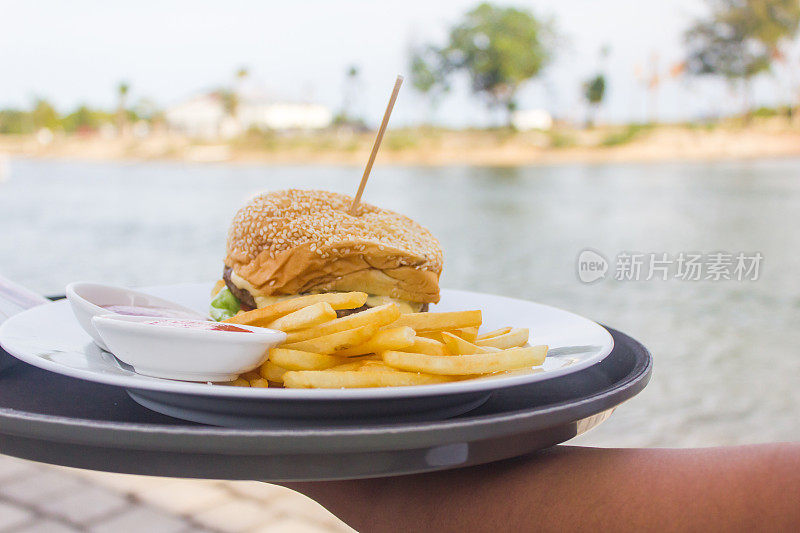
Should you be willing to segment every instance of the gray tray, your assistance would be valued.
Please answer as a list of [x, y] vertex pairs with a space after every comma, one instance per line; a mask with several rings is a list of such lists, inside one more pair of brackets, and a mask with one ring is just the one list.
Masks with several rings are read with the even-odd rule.
[[520, 455], [563, 442], [602, 423], [619, 404], [639, 393], [649, 381], [653, 360], [644, 346], [622, 333], [609, 329], [616, 343], [613, 352], [597, 365], [567, 376], [495, 393], [484, 405], [464, 415], [440, 421], [378, 424], [345, 428], [329, 427], [321, 420], [318, 427], [301, 428], [237, 429], [205, 426], [171, 418], [144, 408], [132, 401], [123, 389], [69, 378], [20, 363], [0, 374], [0, 453], [36, 461], [102, 471], [191, 478], [242, 479], [273, 481], [346, 479], [408, 474], [485, 463]]

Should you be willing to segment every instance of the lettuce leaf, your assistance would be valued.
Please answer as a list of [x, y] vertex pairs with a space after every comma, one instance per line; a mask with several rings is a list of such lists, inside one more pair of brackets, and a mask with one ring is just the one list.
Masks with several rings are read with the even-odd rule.
[[210, 303], [210, 309], [209, 314], [211, 318], [217, 321], [222, 321], [237, 314], [241, 309], [240, 303], [227, 287], [220, 290]]

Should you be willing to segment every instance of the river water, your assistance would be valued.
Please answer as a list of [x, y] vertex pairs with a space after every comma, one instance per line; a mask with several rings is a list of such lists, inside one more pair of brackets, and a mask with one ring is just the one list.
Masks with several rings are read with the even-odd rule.
[[[581, 444], [619, 446], [696, 446], [800, 439], [800, 159], [742, 162], [576, 165], [512, 168], [430, 167], [376, 167], [365, 194], [365, 200], [412, 216], [439, 236], [446, 255], [442, 286], [514, 296], [562, 307], [619, 329], [642, 341], [655, 355], [655, 371], [648, 389], [624, 405], [601, 427], [576, 440]], [[294, 187], [353, 192], [361, 175], [358, 167], [197, 165], [174, 163], [99, 163], [12, 159], [5, 182], [0, 182], [0, 273], [47, 294], [62, 293], [65, 283], [82, 278], [131, 285], [207, 281], [219, 278], [227, 225], [239, 204], [259, 190]], [[758, 279], [685, 281], [669, 270], [667, 280], [647, 278], [650, 252], [674, 261], [681, 252], [700, 254], [707, 269], [715, 252], [760, 254]], [[605, 278], [590, 284], [582, 283], [576, 272], [578, 254], [587, 247], [600, 253], [610, 263]], [[623, 254], [644, 261], [640, 279], [614, 279], [633, 277]]]

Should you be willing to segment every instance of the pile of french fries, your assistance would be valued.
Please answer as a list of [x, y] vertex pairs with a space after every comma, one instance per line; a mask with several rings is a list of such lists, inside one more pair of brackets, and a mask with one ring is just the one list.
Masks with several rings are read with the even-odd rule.
[[528, 346], [529, 329], [508, 327], [482, 334], [478, 332], [482, 322], [481, 311], [433, 312], [402, 314], [395, 304], [383, 305], [337, 319], [336, 310], [355, 309], [365, 304], [368, 294], [361, 292], [310, 294], [278, 302], [269, 306], [238, 314], [224, 322], [270, 328], [287, 332], [287, 339], [283, 344], [270, 350], [267, 361], [257, 370], [241, 375], [232, 385], [257, 387], [282, 386], [289, 388], [342, 388], [404, 386], [443, 383], [496, 375], [535, 372], [547, 355], [547, 346]]

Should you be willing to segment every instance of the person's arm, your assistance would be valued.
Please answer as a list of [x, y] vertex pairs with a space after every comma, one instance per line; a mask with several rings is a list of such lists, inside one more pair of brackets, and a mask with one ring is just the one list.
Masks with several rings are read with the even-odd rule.
[[676, 450], [660, 449], [604, 449], [560, 446], [518, 459], [445, 472], [369, 480], [284, 484], [320, 503], [358, 531], [494, 531], [671, 531], [800, 531], [800, 444], [776, 444], [738, 447]]

